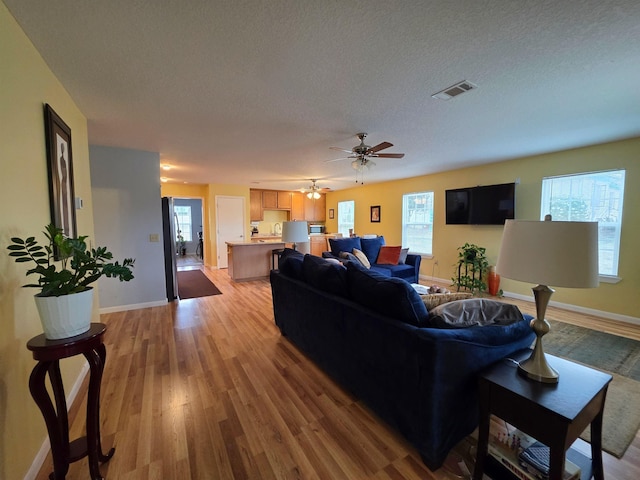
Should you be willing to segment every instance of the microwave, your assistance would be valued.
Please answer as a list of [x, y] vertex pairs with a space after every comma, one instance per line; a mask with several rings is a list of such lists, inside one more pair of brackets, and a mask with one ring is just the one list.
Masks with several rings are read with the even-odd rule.
[[325, 227], [324, 225], [316, 224], [309, 224], [309, 234], [321, 234], [325, 233]]

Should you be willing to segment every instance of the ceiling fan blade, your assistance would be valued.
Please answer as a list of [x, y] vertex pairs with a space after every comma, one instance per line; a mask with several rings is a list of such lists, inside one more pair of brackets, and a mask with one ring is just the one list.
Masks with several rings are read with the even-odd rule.
[[352, 150], [342, 149], [344, 148], [339, 147], [335, 147], [331, 146], [333, 147], [329, 147], [330, 149], [339, 151], [348, 153], [352, 153]]
[[379, 151], [393, 146], [394, 145], [388, 142], [383, 142], [379, 144], [369, 148], [366, 153], [374, 153]]
[[382, 154], [378, 154], [374, 155], [375, 157], [380, 158], [403, 158], [405, 154], [399, 153], [384, 153]]

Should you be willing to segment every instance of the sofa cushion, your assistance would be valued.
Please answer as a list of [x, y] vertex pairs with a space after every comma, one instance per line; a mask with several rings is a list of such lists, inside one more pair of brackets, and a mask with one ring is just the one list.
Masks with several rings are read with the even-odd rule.
[[477, 325], [481, 326], [492, 325], [508, 325], [525, 319], [518, 307], [514, 305], [497, 301], [480, 298], [473, 298], [466, 300], [460, 300], [442, 304], [431, 310], [428, 323], [431, 327], [446, 328], [463, 328]]
[[363, 251], [366, 256], [371, 264], [377, 263], [377, 259], [381, 246], [385, 245], [385, 241], [383, 236], [379, 236], [374, 238], [363, 238], [360, 240], [361, 244], [361, 247], [356, 247]]
[[329, 245], [331, 253], [335, 256], [339, 257], [340, 252], [352, 252], [354, 248], [361, 249], [361, 243], [359, 237], [346, 237], [342, 238], [329, 238]]
[[416, 326], [422, 326], [426, 324], [428, 317], [428, 312], [419, 296], [408, 282], [398, 278], [387, 277], [377, 272], [369, 270], [353, 262], [346, 263], [348, 285], [351, 298], [358, 303], [379, 313]]
[[354, 248], [352, 254], [357, 260], [364, 268], [369, 269], [371, 266], [369, 260], [365, 254], [360, 250], [356, 248]]
[[404, 264], [406, 261], [409, 250], [408, 246], [407, 248], [402, 248], [401, 251], [398, 262], [398, 264]]
[[304, 255], [298, 251], [289, 248], [285, 248], [279, 259], [278, 265], [281, 272], [287, 276], [300, 280], [304, 280], [302, 267]]
[[371, 269], [376, 271], [380, 273], [385, 276], [401, 278], [406, 279], [410, 279], [407, 281], [413, 282], [415, 277], [415, 268], [411, 265], [404, 264], [400, 265], [385, 265], [375, 264], [371, 266]]
[[347, 286], [347, 282], [346, 269], [342, 264], [330, 262], [320, 257], [307, 254], [303, 257], [302, 267], [303, 275], [305, 281], [317, 289], [344, 297], [348, 297], [349, 292]]
[[401, 246], [384, 246], [384, 245], [380, 247], [379, 253], [377, 259], [375, 263], [380, 265], [382, 264], [395, 265], [399, 264], [399, 260], [401, 252]]

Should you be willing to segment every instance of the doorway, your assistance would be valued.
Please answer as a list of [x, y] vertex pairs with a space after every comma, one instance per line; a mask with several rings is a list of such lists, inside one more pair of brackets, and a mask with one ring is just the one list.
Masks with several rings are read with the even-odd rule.
[[203, 203], [202, 199], [196, 198], [174, 198], [174, 216], [176, 225], [174, 230], [177, 232], [176, 255], [177, 268], [181, 269], [196, 268], [201, 268], [204, 263], [203, 240], [204, 236], [203, 225]]
[[226, 242], [245, 242], [245, 198], [232, 196], [215, 196], [216, 208], [217, 249], [217, 264], [218, 268], [228, 268], [227, 246]]

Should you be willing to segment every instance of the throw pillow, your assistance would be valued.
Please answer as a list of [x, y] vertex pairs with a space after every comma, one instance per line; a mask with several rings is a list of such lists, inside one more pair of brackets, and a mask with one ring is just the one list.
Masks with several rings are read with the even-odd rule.
[[398, 264], [404, 264], [406, 263], [406, 259], [408, 254], [409, 248], [402, 248], [398, 262]]
[[360, 250], [356, 248], [354, 248], [352, 252], [355, 257], [357, 258], [361, 265], [368, 269], [372, 266], [371, 265], [368, 259], [364, 253]]
[[401, 246], [381, 246], [376, 262], [378, 264], [398, 265], [399, 259], [401, 251]]
[[428, 321], [430, 326], [440, 328], [462, 328], [474, 326], [499, 325], [508, 325], [525, 319], [517, 306], [497, 301], [478, 298], [471, 298], [473, 299], [462, 300], [445, 303], [434, 308], [430, 313]]
[[473, 298], [471, 293], [456, 292], [458, 293], [445, 293], [423, 294], [420, 295], [424, 304], [428, 311], [430, 311], [439, 305], [453, 301], [466, 299]]

